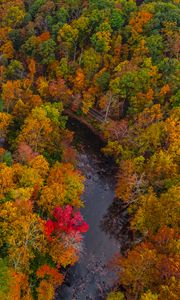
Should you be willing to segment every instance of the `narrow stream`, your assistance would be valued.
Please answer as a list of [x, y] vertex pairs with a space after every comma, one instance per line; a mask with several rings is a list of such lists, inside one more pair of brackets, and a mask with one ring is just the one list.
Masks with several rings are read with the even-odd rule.
[[127, 211], [122, 209], [122, 205], [118, 200], [114, 200], [114, 190], [116, 170], [115, 165], [112, 161], [105, 159], [100, 150], [103, 145], [97, 137], [86, 127], [74, 119], [70, 119], [68, 123], [68, 128], [75, 132], [74, 146], [78, 153], [78, 159], [77, 168], [80, 169], [86, 178], [85, 191], [82, 196], [85, 206], [82, 211], [85, 220], [89, 225], [89, 229], [84, 238], [83, 250], [78, 263], [69, 270], [64, 284], [56, 296], [56, 300], [68, 300], [105, 299], [105, 292], [112, 287], [117, 278], [117, 274], [108, 268], [108, 263], [116, 253], [120, 253], [127, 245], [129, 238], [129, 234], [127, 228]]

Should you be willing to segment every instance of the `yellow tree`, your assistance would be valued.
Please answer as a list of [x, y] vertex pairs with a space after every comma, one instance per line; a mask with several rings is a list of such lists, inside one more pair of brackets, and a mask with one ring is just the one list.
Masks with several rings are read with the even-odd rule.
[[10, 123], [11, 119], [12, 121], [12, 116], [10, 114], [6, 113], [0, 112], [0, 138], [5, 138], [5, 137], [7, 133], [8, 127]]
[[54, 298], [55, 294], [55, 287], [58, 285], [62, 284], [63, 280], [63, 275], [59, 273], [56, 269], [51, 267], [48, 265], [44, 265], [40, 267], [39, 267], [36, 273], [38, 279], [42, 280], [41, 281], [37, 289], [38, 295], [38, 300], [42, 300], [46, 299], [47, 300], [51, 300]]
[[43, 178], [47, 175], [49, 169], [49, 165], [47, 161], [42, 155], [38, 155], [33, 158], [32, 159], [29, 164], [30, 164], [31, 167], [35, 170], [36, 170], [39, 175]]
[[171, 188], [165, 193], [162, 193], [159, 198], [151, 189], [149, 193], [143, 196], [139, 200], [140, 205], [131, 223], [132, 228], [136, 229], [145, 234], [149, 230], [155, 232], [161, 227], [165, 225], [171, 227], [178, 229], [179, 218], [180, 210], [180, 199], [179, 195], [180, 189], [177, 185]]
[[74, 169], [72, 165], [68, 163], [64, 164], [56, 163], [50, 170], [49, 175], [47, 179], [47, 185], [42, 188], [41, 196], [37, 201], [38, 205], [40, 206], [43, 211], [48, 211], [50, 214], [56, 206], [62, 206], [68, 204], [78, 207], [82, 206], [82, 202], [80, 196], [84, 189], [83, 183], [84, 179], [80, 172]]
[[24, 123], [24, 125], [20, 134], [17, 140], [19, 143], [23, 142], [30, 146], [31, 147], [33, 151], [41, 153], [43, 152], [49, 141], [51, 132], [52, 132], [52, 127], [51, 120], [48, 118], [46, 113], [44, 109], [40, 107], [37, 107], [33, 109], [31, 114], [27, 117]]
[[39, 218], [37, 214], [33, 213], [33, 207], [31, 202], [27, 200], [23, 201], [21, 200], [17, 200], [13, 202], [8, 201], [1, 206], [1, 210], [0, 215], [2, 221], [0, 227], [1, 225], [1, 242], [8, 244], [8, 258], [10, 266], [12, 266], [16, 272], [22, 272], [26, 274], [29, 272], [30, 260], [34, 258], [34, 251], [36, 250], [40, 252], [45, 244], [45, 240], [43, 232], [44, 222]]
[[165, 188], [169, 185], [172, 185], [175, 180], [177, 177], [178, 170], [178, 166], [174, 161], [173, 156], [166, 151], [161, 150], [152, 155], [151, 157], [148, 161], [146, 167], [146, 175], [149, 181], [152, 186], [159, 190]]
[[116, 196], [124, 201], [128, 203], [133, 203], [137, 201], [138, 197], [146, 186], [145, 175], [142, 171], [143, 170], [144, 158], [140, 156], [140, 157], [137, 158], [133, 160], [128, 160], [122, 161], [120, 166], [120, 170], [116, 187]]
[[7, 166], [6, 164], [2, 163], [0, 163], [0, 197], [1, 199], [5, 197], [6, 195], [11, 189], [15, 187], [15, 185], [13, 179], [13, 172], [12, 168]]
[[8, 80], [7, 82], [2, 84], [2, 98], [4, 106], [4, 110], [8, 111], [6, 112], [11, 112], [13, 109], [17, 101], [20, 96], [21, 91], [20, 82], [19, 80], [13, 81]]

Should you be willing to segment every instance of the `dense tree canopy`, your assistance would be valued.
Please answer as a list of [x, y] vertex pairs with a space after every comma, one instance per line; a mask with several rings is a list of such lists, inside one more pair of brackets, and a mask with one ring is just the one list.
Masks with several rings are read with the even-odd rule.
[[84, 178], [74, 167], [75, 154], [71, 146], [73, 135], [66, 127], [67, 118], [63, 113], [63, 109], [74, 111], [88, 122], [92, 121], [89, 113], [92, 108], [98, 111], [103, 122], [93, 122], [95, 128], [102, 132], [107, 142], [103, 150], [104, 154], [113, 156], [119, 168], [116, 189], [117, 200], [123, 201], [128, 207], [131, 218], [130, 223], [135, 236], [140, 236], [141, 241], [124, 255], [114, 260], [119, 269], [119, 282], [124, 291], [111, 292], [107, 299], [158, 299], [177, 300], [179, 292], [178, 288], [179, 270], [178, 245], [179, 213], [179, 98], [179, 34], [180, 12], [179, 0], [156, 1], [148, 0], [60, 0], [1, 0], [0, 5], [0, 146], [0, 202], [1, 208], [0, 217], [1, 241], [0, 276], [4, 283], [0, 283], [0, 299], [53, 299], [55, 286], [60, 285], [64, 279], [60, 269], [76, 262], [81, 249], [82, 234], [89, 229], [78, 211], [83, 204], [80, 198], [83, 191]]

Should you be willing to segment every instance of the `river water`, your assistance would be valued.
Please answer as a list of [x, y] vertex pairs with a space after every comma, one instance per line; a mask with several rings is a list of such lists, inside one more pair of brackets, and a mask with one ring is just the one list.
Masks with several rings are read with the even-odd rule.
[[122, 205], [118, 200], [114, 200], [114, 190], [116, 171], [115, 164], [111, 161], [106, 159], [102, 154], [101, 149], [103, 145], [97, 137], [86, 127], [72, 118], [68, 123], [68, 128], [75, 132], [74, 146], [77, 151], [77, 167], [84, 175], [86, 179], [85, 186], [85, 191], [82, 196], [85, 206], [81, 211], [85, 220], [89, 225], [89, 231], [85, 234], [83, 244], [83, 250], [78, 263], [69, 269], [64, 283], [62, 287], [57, 293], [56, 300], [86, 300], [91, 299], [96, 300], [105, 299], [106, 292], [113, 286], [117, 279], [117, 274], [108, 267], [109, 262], [116, 253], [120, 253], [127, 246], [129, 239], [129, 233], [127, 229], [127, 211], [122, 209]]

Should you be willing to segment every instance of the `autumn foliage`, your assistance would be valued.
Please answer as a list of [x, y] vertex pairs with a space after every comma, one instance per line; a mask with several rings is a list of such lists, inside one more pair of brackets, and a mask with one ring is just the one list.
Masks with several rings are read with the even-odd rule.
[[55, 221], [49, 220], [46, 222], [45, 227], [45, 232], [49, 240], [51, 240], [51, 236], [60, 237], [62, 233], [73, 234], [80, 233], [84, 233], [88, 230], [88, 226], [86, 222], [84, 222], [82, 217], [80, 213], [79, 212], [73, 213], [73, 209], [71, 206], [67, 205], [64, 209], [60, 207], [56, 207], [54, 210], [53, 216], [55, 219]]
[[118, 168], [115, 192], [117, 200], [128, 209], [130, 227], [134, 237], [131, 247], [123, 256], [118, 257], [115, 263], [119, 271], [119, 284], [124, 290], [110, 293], [108, 299], [121, 298], [143, 300], [179, 300], [179, 261], [177, 244], [179, 225], [179, 152], [180, 146], [179, 131], [179, 101], [180, 95], [178, 87], [179, 71], [179, 0], [156, 1], [114, 0], [66, 0], [62, 1], [48, 0], [9, 0], [0, 2], [0, 195], [0, 264], [4, 287], [0, 282], [0, 299], [15, 300], [28, 300], [32, 299], [49, 300], [53, 299], [56, 286], [62, 284], [63, 280], [61, 269], [74, 264], [83, 250], [82, 243], [82, 234], [89, 230], [79, 211], [83, 204], [81, 198], [84, 188], [84, 178], [75, 167], [76, 154], [72, 145], [73, 135], [66, 127], [67, 117], [65, 113], [70, 111], [83, 119], [101, 133], [107, 142], [102, 152], [107, 156], [113, 156]]

